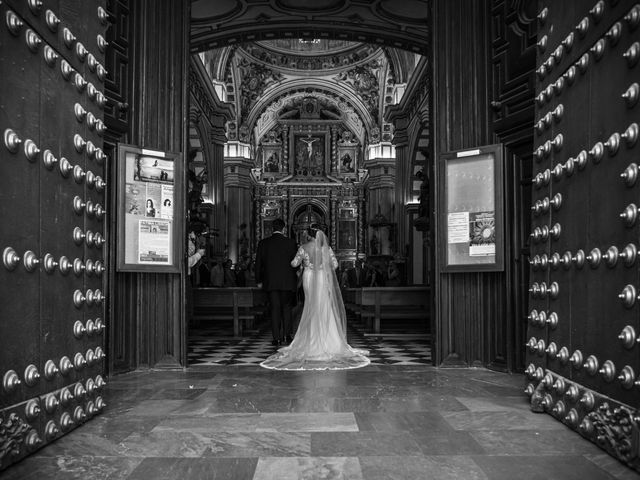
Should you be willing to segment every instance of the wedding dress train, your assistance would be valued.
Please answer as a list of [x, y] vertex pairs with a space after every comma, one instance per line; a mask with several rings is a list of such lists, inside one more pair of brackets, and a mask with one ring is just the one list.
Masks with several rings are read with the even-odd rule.
[[303, 264], [302, 282], [305, 296], [303, 311], [295, 337], [290, 345], [282, 348], [261, 363], [264, 368], [283, 370], [334, 370], [360, 368], [369, 364], [368, 351], [354, 348], [348, 345], [346, 337], [346, 313], [335, 273], [337, 261], [322, 231], [318, 231], [314, 240], [300, 247], [291, 263], [294, 267]]

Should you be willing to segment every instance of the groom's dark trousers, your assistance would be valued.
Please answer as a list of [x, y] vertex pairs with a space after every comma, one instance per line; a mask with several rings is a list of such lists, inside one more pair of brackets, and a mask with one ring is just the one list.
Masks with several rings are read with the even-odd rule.
[[292, 267], [290, 263], [295, 256], [297, 249], [296, 241], [279, 233], [274, 233], [273, 235], [260, 241], [258, 245], [256, 257], [256, 283], [263, 283], [263, 289], [267, 292], [270, 303], [270, 308], [272, 327], [272, 333], [274, 341], [280, 342], [287, 336], [292, 335], [292, 302], [294, 293], [297, 287], [296, 269]]

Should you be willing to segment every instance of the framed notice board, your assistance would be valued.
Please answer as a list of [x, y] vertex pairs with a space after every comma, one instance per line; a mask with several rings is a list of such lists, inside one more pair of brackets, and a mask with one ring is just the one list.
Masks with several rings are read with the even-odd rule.
[[449, 152], [442, 154], [439, 159], [439, 188], [441, 211], [440, 218], [439, 241], [443, 272], [500, 271], [504, 270], [503, 177], [503, 148], [501, 143], [472, 149]]
[[117, 224], [118, 232], [117, 271], [180, 272], [182, 267], [182, 260], [180, 250], [183, 237], [182, 224], [178, 221], [183, 210], [182, 202], [184, 185], [181, 158], [180, 154], [145, 149], [130, 145], [120, 144], [118, 150], [117, 179]]

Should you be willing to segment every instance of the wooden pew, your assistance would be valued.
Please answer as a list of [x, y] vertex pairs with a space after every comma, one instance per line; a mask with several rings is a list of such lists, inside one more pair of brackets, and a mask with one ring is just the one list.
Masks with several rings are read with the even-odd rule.
[[353, 313], [356, 317], [360, 318], [361, 311], [362, 297], [362, 288], [343, 288], [342, 291], [343, 300], [345, 307], [346, 311]]
[[380, 335], [380, 324], [382, 319], [411, 319], [424, 320], [425, 330], [427, 330], [430, 314], [430, 289], [426, 286], [405, 286], [403, 287], [362, 287], [360, 295], [360, 315], [373, 323], [372, 328], [372, 335]]
[[194, 289], [193, 295], [194, 299], [194, 317], [195, 321], [204, 320], [233, 320], [234, 336], [238, 337], [242, 335], [245, 323], [249, 323], [264, 312], [267, 297], [263, 290], [253, 287], [202, 287]]

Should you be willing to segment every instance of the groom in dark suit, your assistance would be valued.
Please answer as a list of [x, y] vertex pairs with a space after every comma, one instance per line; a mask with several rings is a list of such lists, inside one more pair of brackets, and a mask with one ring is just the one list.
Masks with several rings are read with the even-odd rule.
[[285, 223], [280, 217], [272, 222], [273, 234], [269, 237], [261, 240], [258, 244], [256, 258], [256, 281], [258, 288], [262, 288], [267, 292], [270, 303], [272, 325], [273, 345], [278, 346], [283, 343], [290, 343], [292, 334], [292, 300], [297, 287], [296, 269], [292, 267], [290, 263], [296, 255], [297, 249], [296, 241], [285, 236]]

